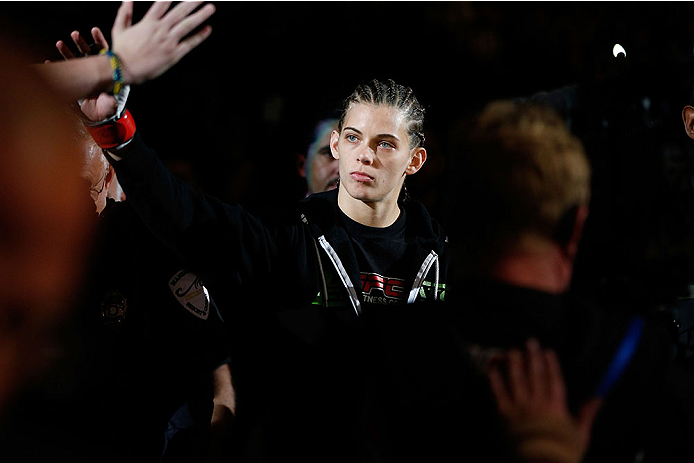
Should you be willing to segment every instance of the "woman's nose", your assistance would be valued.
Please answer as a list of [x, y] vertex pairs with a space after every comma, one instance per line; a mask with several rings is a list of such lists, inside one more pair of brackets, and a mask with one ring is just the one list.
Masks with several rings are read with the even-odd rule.
[[374, 154], [372, 149], [370, 147], [366, 146], [358, 153], [357, 159], [358, 161], [364, 164], [369, 165], [373, 162], [373, 158]]

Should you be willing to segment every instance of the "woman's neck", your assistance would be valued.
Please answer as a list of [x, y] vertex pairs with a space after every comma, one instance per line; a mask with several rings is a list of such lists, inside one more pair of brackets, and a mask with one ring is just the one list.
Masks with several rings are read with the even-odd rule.
[[363, 225], [378, 228], [384, 228], [390, 226], [397, 220], [400, 215], [400, 209], [396, 200], [389, 200], [366, 202], [352, 197], [342, 189], [338, 193], [338, 205], [342, 212], [351, 219]]

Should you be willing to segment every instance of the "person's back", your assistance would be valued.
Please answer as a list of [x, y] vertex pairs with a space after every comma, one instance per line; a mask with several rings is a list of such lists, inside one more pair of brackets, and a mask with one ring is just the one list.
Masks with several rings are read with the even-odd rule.
[[[572, 412], [576, 414], [582, 405], [597, 396], [606, 400], [595, 421], [592, 444], [586, 456], [589, 461], [630, 460], [645, 452], [646, 457], [677, 456], [686, 448], [673, 435], [665, 437], [665, 429], [679, 431], [670, 410], [661, 409], [667, 369], [659, 341], [659, 325], [635, 317], [623, 308], [605, 307], [577, 298], [570, 290], [574, 263], [590, 199], [590, 167], [579, 140], [571, 134], [563, 121], [547, 107], [529, 103], [496, 102], [489, 105], [468, 128], [464, 144], [457, 149], [457, 196], [454, 202], [465, 220], [456, 231], [458, 267], [462, 272], [452, 302], [462, 310], [456, 323], [468, 350], [480, 365], [486, 365], [495, 355], [522, 348], [530, 337], [558, 353], [567, 383], [567, 401]], [[654, 425], [657, 418], [670, 419], [668, 425]]]

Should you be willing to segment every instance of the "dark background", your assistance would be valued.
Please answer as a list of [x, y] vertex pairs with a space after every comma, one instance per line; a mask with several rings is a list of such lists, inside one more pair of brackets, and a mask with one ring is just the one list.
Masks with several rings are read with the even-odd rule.
[[[688, 64], [694, 45], [694, 6], [683, 2], [537, 2], [218, 2], [211, 37], [159, 79], [132, 89], [129, 105], [142, 135], [173, 166], [189, 166], [188, 176], [204, 190], [229, 201], [239, 201], [263, 211], [302, 196], [304, 186], [294, 170], [294, 158], [305, 146], [315, 118], [339, 103], [360, 81], [388, 77], [413, 88], [427, 109], [428, 165], [408, 182], [412, 196], [422, 201], [447, 224], [463, 219], [447, 208], [445, 199], [455, 195], [455, 189], [442, 186], [455, 175], [447, 167], [456, 150], [451, 135], [454, 124], [492, 99], [529, 96], [538, 92], [574, 86], [572, 92], [559, 95], [573, 131], [583, 139], [594, 168], [592, 211], [578, 264], [577, 281], [588, 287], [634, 301], [639, 307], [652, 308], [690, 292], [688, 286], [694, 282], [694, 204], [692, 190], [693, 157], [679, 118], [684, 101], [678, 91], [683, 73], [672, 65]], [[58, 39], [69, 40], [69, 33], [76, 28], [87, 36], [92, 25], [101, 27], [108, 39], [119, 2], [1, 2], [0, 11], [6, 33], [13, 34], [35, 62], [62, 59], [53, 46]], [[614, 58], [611, 49], [616, 42], [625, 46], [627, 57]], [[151, 3], [135, 2], [135, 21], [140, 19]]]

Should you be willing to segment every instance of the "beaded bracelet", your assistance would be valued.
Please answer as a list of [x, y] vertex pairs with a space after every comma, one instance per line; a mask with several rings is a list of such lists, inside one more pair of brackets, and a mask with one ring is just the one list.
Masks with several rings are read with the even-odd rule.
[[113, 71], [112, 77], [113, 81], [113, 95], [118, 94], [122, 88], [124, 84], [124, 78], [121, 65], [121, 62], [119, 58], [114, 52], [110, 50], [103, 49], [98, 53], [101, 55], [107, 55], [109, 58], [109, 62]]

